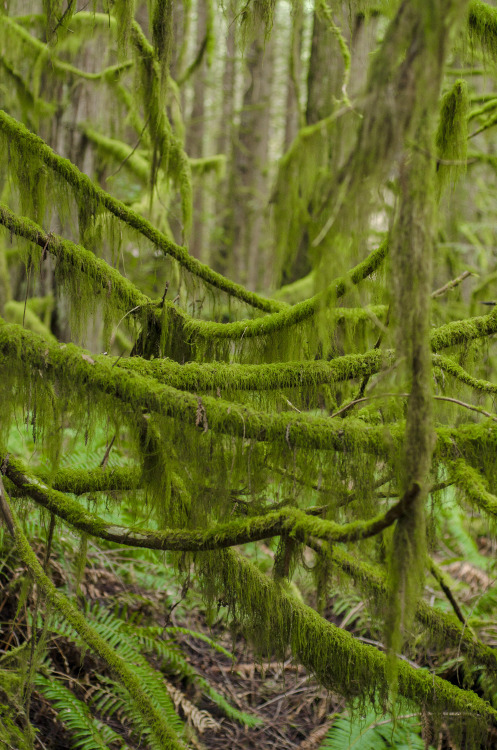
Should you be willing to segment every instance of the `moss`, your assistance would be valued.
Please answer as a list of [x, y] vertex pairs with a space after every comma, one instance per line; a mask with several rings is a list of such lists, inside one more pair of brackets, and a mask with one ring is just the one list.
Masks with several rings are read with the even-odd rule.
[[[199, 401], [197, 396], [157, 383], [131, 372], [126, 372], [104, 361], [96, 362], [84, 351], [73, 345], [51, 346], [43, 339], [14, 325], [0, 325], [0, 354], [18, 366], [19, 350], [23, 352], [24, 377], [29, 381], [39, 369], [50, 380], [54, 379], [61, 384], [69, 377], [72, 391], [80, 388], [82, 393], [107, 394], [123, 404], [131, 405], [139, 411], [143, 409], [180, 420], [186, 426], [199, 427]], [[209, 396], [203, 396], [202, 404], [208, 429], [218, 433], [266, 442], [274, 441], [282, 446], [349, 451], [362, 450], [382, 455], [390, 451], [391, 439], [382, 428], [366, 428], [358, 421], [350, 419], [346, 423], [328, 419], [293, 413], [264, 413]], [[202, 419], [200, 427], [205, 428], [205, 423]]]
[[[436, 143], [438, 155], [440, 160], [437, 170], [437, 175], [440, 188], [450, 184], [453, 186], [464, 172], [466, 167], [468, 136], [468, 123], [469, 97], [467, 83], [463, 80], [457, 80], [442, 99], [439, 124], [436, 136]], [[453, 162], [453, 164], [447, 164], [443, 162]]]
[[47, 326], [43, 322], [35, 312], [23, 303], [12, 300], [5, 304], [4, 309], [4, 317], [7, 322], [23, 325], [28, 329], [44, 337], [53, 344], [57, 343], [57, 339], [52, 334]]
[[[482, 664], [493, 673], [497, 673], [497, 656], [492, 648], [481, 643], [468, 628], [464, 628], [454, 615], [435, 608], [428, 604], [421, 598], [416, 605], [415, 618], [428, 632], [430, 637], [442, 646], [449, 644], [457, 651], [461, 650], [474, 665]], [[329, 550], [321, 546], [313, 545], [313, 549], [333, 567], [351, 578], [362, 593], [370, 598], [373, 606], [381, 611], [387, 605], [388, 593], [388, 583], [384, 572], [378, 567], [357, 559], [336, 544]]]
[[[133, 65], [133, 61], [126, 61], [117, 65], [111, 66], [101, 71], [92, 73], [78, 68], [65, 61], [60, 59], [55, 55], [52, 47], [45, 44], [25, 30], [18, 22], [6, 15], [2, 15], [0, 22], [10, 34], [12, 33], [20, 39], [22, 43], [32, 48], [38, 55], [38, 65], [44, 63], [57, 73], [73, 75], [83, 79], [92, 81], [116, 78], [121, 74], [127, 70]], [[31, 96], [35, 95], [34, 91], [28, 90]], [[40, 101], [40, 106], [46, 107], [46, 104]], [[55, 110], [55, 104], [50, 108]]]
[[[404, 498], [386, 512], [366, 521], [362, 520], [342, 525], [308, 515], [300, 510], [288, 507], [259, 516], [211, 525], [207, 529], [188, 531], [183, 528], [162, 530], [158, 532], [106, 523], [103, 519], [85, 510], [78, 502], [47, 486], [39, 479], [29, 473], [21, 461], [9, 457], [4, 462], [4, 473], [18, 488], [38, 503], [82, 532], [110, 541], [131, 546], [153, 549], [189, 551], [220, 549], [281, 535], [303, 543], [311, 537], [328, 541], [358, 541], [378, 534], [408, 512], [415, 495]], [[171, 515], [165, 507], [165, 521]], [[167, 490], [162, 481], [161, 488]], [[144, 474], [148, 471], [145, 465]]]
[[[86, 249], [56, 235], [45, 233], [38, 225], [26, 218], [16, 215], [4, 205], [0, 203], [0, 223], [11, 232], [31, 242], [56, 258], [55, 274], [60, 286], [66, 289], [69, 298], [72, 302], [72, 321], [77, 330], [85, 320], [85, 316], [95, 305], [99, 296], [110, 313], [109, 303], [112, 303], [112, 314], [115, 319], [133, 310], [141, 317], [146, 328], [148, 317], [156, 317], [157, 311], [149, 299], [115, 269]], [[32, 251], [29, 251], [28, 260], [33, 258]]]
[[160, 82], [162, 88], [167, 80], [171, 53], [173, 30], [173, 5], [172, 0], [154, 0], [152, 8], [152, 40], [159, 63], [160, 67]]
[[80, 172], [70, 161], [55, 154], [42, 139], [32, 133], [16, 120], [0, 110], [0, 131], [8, 138], [12, 148], [17, 150], [25, 157], [38, 159], [71, 187], [78, 205], [87, 206], [91, 216], [99, 206], [106, 209], [118, 219], [147, 238], [161, 251], [177, 260], [184, 269], [216, 288], [258, 309], [269, 313], [282, 308], [283, 304], [262, 297], [227, 279], [188, 254], [187, 249], [170, 241], [165, 235], [158, 231], [145, 219], [97, 186], [85, 175]]
[[497, 497], [488, 490], [484, 479], [475, 468], [471, 466], [463, 459], [459, 459], [448, 464], [450, 475], [450, 479], [454, 482], [456, 486], [462, 490], [466, 499], [479, 510], [493, 518], [497, 518]]
[[99, 152], [107, 156], [110, 156], [125, 165], [127, 169], [145, 185], [147, 184], [150, 174], [150, 163], [140, 153], [132, 152], [132, 148], [128, 144], [116, 139], [104, 136], [89, 126], [84, 126], [83, 131], [89, 140], [96, 145]]
[[[386, 240], [345, 276], [337, 279], [323, 292], [317, 294], [309, 299], [290, 307], [285, 305], [285, 309], [267, 316], [225, 324], [217, 323], [208, 323], [191, 320], [186, 329], [191, 335], [200, 338], [247, 339], [259, 336], [266, 336], [301, 323], [311, 318], [328, 306], [333, 306], [334, 302], [344, 296], [350, 288], [359, 283], [377, 270], [383, 261], [388, 251], [388, 246]], [[344, 310], [341, 308], [335, 311], [336, 315], [345, 314]], [[374, 315], [381, 310], [373, 310]]]
[[364, 354], [345, 355], [330, 361], [305, 361], [250, 365], [188, 362], [182, 365], [169, 359], [157, 359], [148, 361], [138, 357], [116, 360], [118, 368], [152, 378], [177, 389], [196, 392], [209, 391], [222, 393], [240, 390], [274, 390], [286, 388], [310, 388], [327, 383], [336, 383], [373, 374], [392, 364], [394, 360], [392, 351], [373, 350]]
[[480, 0], [472, 0], [469, 5], [468, 14], [468, 27], [470, 42], [473, 44], [478, 43], [485, 53], [495, 60], [497, 57], [497, 9], [487, 3]]
[[475, 339], [489, 336], [497, 332], [497, 309], [490, 313], [491, 314], [451, 322], [446, 324], [431, 332], [430, 337], [431, 349], [435, 352], [441, 349], [456, 346]]
[[[15, 365], [17, 377], [29, 384], [40, 370], [47, 380], [61, 383], [70, 382], [72, 393], [76, 389], [83, 395], [83, 407], [89, 391], [95, 399], [98, 394], [111, 396], [114, 404], [131, 405], [135, 411], [150, 411], [162, 416], [175, 418], [184, 427], [190, 426], [199, 436], [209, 432], [274, 444], [289, 452], [296, 448], [308, 450], [334, 450], [352, 455], [363, 452], [379, 456], [392, 456], [392, 449], [401, 445], [404, 431], [403, 423], [387, 426], [369, 427], [359, 420], [348, 418], [345, 422], [291, 412], [281, 413], [266, 413], [210, 396], [203, 396], [201, 400], [204, 415], [199, 422], [199, 398], [194, 394], [178, 390], [116, 367], [107, 361], [96, 361], [83, 350], [73, 345], [52, 346], [43, 339], [17, 326], [0, 324], [0, 354], [5, 361]], [[436, 457], [451, 457], [459, 450], [465, 455], [471, 456], [485, 444], [487, 451], [497, 451], [497, 431], [493, 422], [479, 425], [461, 425], [456, 428], [437, 427]], [[21, 350], [23, 371], [19, 367]]]
[[473, 389], [482, 393], [497, 394], [497, 385], [488, 381], [476, 378], [472, 376], [463, 368], [450, 358], [435, 354], [433, 357], [433, 362], [434, 366], [439, 368]]
[[113, 9], [113, 13], [116, 19], [117, 23], [118, 50], [120, 55], [123, 56], [126, 54], [131, 33], [132, 24], [134, 20], [135, 12], [135, 0], [114, 0]]
[[[285, 657], [288, 648], [296, 661], [304, 665], [326, 688], [351, 700], [359, 698], [373, 705], [384, 705], [388, 692], [386, 656], [372, 647], [358, 642], [347, 632], [320, 617], [315, 611], [301, 603], [281, 586], [267, 577], [239, 554], [230, 550], [214, 555], [208, 553], [198, 557], [197, 567], [202, 575], [206, 592], [219, 598], [228, 607], [231, 614], [261, 653], [268, 656]], [[442, 718], [447, 719], [448, 712], [457, 712], [451, 730], [461, 730], [470, 724], [476, 747], [486, 721], [497, 714], [490, 705], [471, 692], [462, 690], [423, 669], [415, 669], [405, 662], [398, 660], [399, 694], [424, 708], [440, 722]]]
[[49, 487], [60, 492], [78, 495], [99, 492], [110, 492], [136, 490], [140, 485], [141, 471], [135, 468], [113, 467], [114, 468], [80, 469], [58, 469], [56, 474], [38, 469], [34, 475], [49, 485]]

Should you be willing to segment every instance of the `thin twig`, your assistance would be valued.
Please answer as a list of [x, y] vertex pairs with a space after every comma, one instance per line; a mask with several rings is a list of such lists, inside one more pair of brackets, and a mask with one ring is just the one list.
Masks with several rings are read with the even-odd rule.
[[429, 570], [438, 583], [452, 607], [457, 617], [465, 628], [467, 626], [467, 621], [445, 578], [442, 572], [431, 558], [429, 558]]
[[469, 271], [464, 271], [461, 275], [454, 279], [448, 282], [444, 285], [438, 289], [431, 293], [431, 297], [436, 298], [441, 296], [457, 286], [464, 280], [470, 276], [477, 274]]
[[151, 115], [149, 115], [146, 121], [137, 141], [135, 145], [130, 152], [121, 163], [116, 171], [108, 176], [106, 179], [106, 181], [114, 177], [119, 173], [122, 168], [132, 156], [135, 152], [140, 144], [143, 136], [148, 125], [149, 120]]
[[[350, 402], [329, 417], [332, 418], [338, 416], [356, 404], [359, 403], [372, 400], [376, 398], [391, 397], [407, 398], [411, 395], [408, 393], [384, 393], [360, 398]], [[434, 395], [433, 398], [434, 400], [450, 402], [473, 411], [489, 418], [497, 422], [497, 415], [457, 399], [451, 397]]]
[[100, 464], [100, 468], [105, 468], [108, 462], [110, 453], [117, 436], [117, 432], [112, 438], [106, 449], [104, 456]]

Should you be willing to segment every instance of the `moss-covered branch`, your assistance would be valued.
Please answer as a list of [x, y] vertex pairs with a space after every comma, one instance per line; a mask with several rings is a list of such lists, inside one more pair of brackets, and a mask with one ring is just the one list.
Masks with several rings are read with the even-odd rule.
[[216, 338], [237, 340], [269, 335], [303, 322], [314, 316], [332, 302], [344, 296], [351, 287], [359, 283], [377, 270], [387, 254], [388, 245], [385, 240], [380, 246], [371, 253], [345, 276], [337, 279], [323, 292], [317, 294], [309, 299], [267, 316], [224, 324], [220, 323], [191, 320], [186, 327], [186, 333], [197, 339], [202, 338], [211, 339]]
[[[266, 576], [254, 565], [231, 549], [199, 557], [198, 566], [203, 576], [207, 590], [227, 604], [233, 616], [261, 652], [283, 656], [288, 648], [296, 660], [303, 665], [328, 689], [351, 699], [359, 697], [366, 701], [383, 703], [388, 693], [386, 656], [372, 647], [357, 642], [352, 635], [320, 617], [316, 611], [301, 603], [282, 586]], [[401, 696], [416, 703], [440, 720], [446, 711], [458, 714], [461, 729], [465, 727], [477, 746], [476, 735], [485, 730], [486, 723], [497, 720], [497, 711], [471, 691], [465, 691], [423, 669], [415, 669], [405, 662], [398, 660], [398, 691]]]
[[[218, 549], [235, 544], [240, 544], [278, 534], [283, 530], [309, 545], [319, 554], [330, 559], [331, 564], [354, 579], [363, 591], [374, 598], [377, 605], [386, 600], [386, 579], [381, 571], [352, 557], [336, 545], [331, 549], [318, 540], [318, 536], [350, 541], [359, 537], [363, 538], [386, 527], [403, 508], [397, 504], [392, 511], [370, 521], [341, 525], [322, 522], [292, 508], [279, 513], [271, 513], [266, 516], [218, 525], [205, 531], [166, 530], [155, 532], [108, 523], [56, 489], [74, 493], [105, 490], [130, 489], [134, 481], [138, 482], [138, 471], [124, 469], [96, 470], [92, 472], [62, 470], [52, 477], [51, 487], [29, 471], [20, 460], [9, 456], [2, 460], [5, 475], [19, 490], [75, 528], [101, 539], [133, 547], [153, 549], [198, 550]], [[434, 609], [421, 600], [417, 605], [416, 619], [436, 637], [460, 649], [474, 661], [485, 665], [493, 671], [497, 671], [497, 656], [493, 650], [480, 643], [468, 629], [464, 629], [451, 615]]]
[[497, 496], [488, 491], [483, 478], [476, 469], [471, 466], [462, 458], [448, 464], [451, 479], [457, 487], [463, 491], [466, 498], [474, 507], [492, 517], [497, 519]]
[[433, 365], [440, 368], [460, 381], [478, 391], [491, 394], [497, 394], [497, 385], [488, 381], [476, 378], [472, 376], [463, 368], [450, 358], [435, 354], [433, 357]]
[[326, 383], [336, 383], [377, 373], [384, 367], [392, 364], [394, 356], [392, 351], [372, 350], [363, 354], [344, 355], [329, 361], [324, 360], [246, 365], [235, 364], [187, 362], [183, 365], [168, 359], [156, 359], [151, 361], [136, 357], [110, 361], [116, 362], [118, 368], [148, 377], [182, 390], [198, 392], [224, 390], [228, 391], [241, 390], [257, 390], [261, 391], [291, 388], [311, 388]]
[[[439, 642], [445, 644], [449, 643], [452, 647], [462, 651], [474, 664], [483, 664], [494, 673], [497, 672], [497, 655], [495, 650], [481, 643], [468, 628], [463, 626], [455, 616], [430, 606], [421, 598], [416, 605], [415, 619]], [[320, 555], [329, 560], [331, 565], [351, 578], [360, 590], [374, 602], [375, 606], [381, 607], [387, 602], [387, 584], [385, 575], [379, 568], [358, 560], [336, 544], [332, 548], [310, 539], [307, 544]]]
[[372, 519], [355, 521], [344, 525], [314, 517], [294, 508], [288, 508], [245, 519], [238, 519], [225, 523], [214, 525], [204, 530], [167, 529], [158, 531], [122, 526], [110, 523], [83, 508], [78, 502], [50, 487], [29, 472], [22, 462], [9, 456], [3, 459], [2, 471], [14, 485], [40, 505], [81, 531], [107, 541], [130, 546], [151, 549], [185, 551], [200, 551], [220, 549], [282, 535], [289, 536], [303, 542], [312, 537], [330, 542], [353, 542], [379, 534], [408, 512], [420, 491], [416, 484], [406, 492], [399, 502], [383, 513]]
[[13, 212], [4, 204], [0, 204], [0, 223], [12, 234], [23, 238], [37, 245], [55, 257], [59, 268], [63, 268], [67, 273], [79, 275], [94, 287], [94, 291], [113, 297], [118, 304], [118, 308], [127, 312], [133, 308], [141, 308], [152, 304], [150, 299], [139, 291], [131, 282], [121, 275], [119, 271], [81, 246], [52, 233], [46, 233], [39, 225], [27, 218], [18, 215]]
[[39, 478], [53, 489], [63, 493], [68, 493], [79, 495], [100, 492], [134, 491], [140, 487], [141, 472], [138, 468], [119, 467], [88, 469], [60, 468], [55, 474], [36, 469], [35, 478]]
[[489, 55], [495, 60], [497, 56], [497, 9], [482, 0], [471, 0], [468, 12], [468, 27], [470, 39], [472, 43], [478, 42], [484, 52]]
[[133, 61], [125, 61], [116, 65], [111, 66], [101, 71], [93, 73], [82, 70], [56, 57], [54, 53], [53, 48], [34, 37], [12, 18], [4, 14], [0, 15], [0, 24], [4, 25], [8, 33], [13, 33], [19, 37], [22, 42], [31, 46], [43, 60], [44, 58], [51, 68], [57, 72], [76, 76], [84, 79], [93, 81], [116, 78], [121, 74], [134, 65]]
[[[380, 456], [389, 456], [400, 446], [403, 439], [404, 427], [402, 423], [392, 424], [388, 428], [365, 425], [362, 421], [350, 419], [341, 421], [292, 412], [274, 413], [260, 412], [242, 405], [206, 395], [199, 400], [198, 396], [156, 382], [135, 373], [125, 371], [105, 360], [96, 362], [83, 350], [73, 345], [54, 346], [35, 334], [12, 324], [0, 324], [0, 357], [14, 366], [19, 377], [38, 382], [39, 373], [68, 387], [113, 397], [137, 411], [145, 411], [176, 419], [182, 424], [204, 432], [211, 430], [216, 433], [284, 445], [289, 449], [298, 448], [356, 453], [361, 451]], [[437, 428], [436, 456], [452, 458], [460, 451], [464, 455], [472, 454], [484, 445], [487, 451], [497, 450], [497, 429], [493, 423], [484, 423]], [[203, 416], [199, 423], [199, 407], [201, 403]]]
[[463, 320], [453, 321], [442, 326], [431, 332], [430, 341], [432, 350], [436, 352], [438, 350], [462, 344], [468, 341], [488, 336], [497, 333], [497, 309], [484, 316], [479, 316]]
[[76, 202], [96, 207], [102, 206], [117, 218], [147, 238], [166, 255], [170, 255], [186, 270], [209, 284], [257, 309], [267, 312], [273, 312], [285, 308], [284, 303], [264, 298], [231, 281], [190, 255], [185, 247], [177, 245], [156, 229], [153, 225], [130, 208], [93, 183], [89, 177], [79, 171], [69, 160], [59, 156], [38, 136], [32, 133], [19, 122], [0, 109], [0, 130], [8, 139], [10, 144], [28, 157], [38, 159], [73, 188]]
[[[373, 273], [385, 256], [388, 247], [383, 243], [345, 277], [335, 280], [326, 291], [292, 307], [287, 307], [284, 311], [259, 318], [224, 324], [194, 319], [175, 305], [166, 300], [163, 305], [169, 319], [176, 322], [183, 340], [238, 339], [269, 335], [304, 321], [316, 313], [330, 297], [338, 298], [344, 295], [350, 287]], [[159, 308], [116, 270], [87, 250], [52, 233], [48, 234], [36, 223], [11, 211], [6, 205], [0, 203], [0, 222], [12, 233], [31, 241], [58, 258], [59, 263], [80, 274], [106, 294], [115, 296], [121, 309], [128, 311], [135, 307], [143, 308], [159, 322], [160, 314]], [[488, 315], [448, 323], [432, 331], [430, 340], [433, 351], [460, 344], [475, 338], [484, 337], [497, 332], [497, 313], [493, 312]], [[368, 319], [368, 310], [339, 308], [335, 311], [337, 320], [349, 313], [357, 318]], [[388, 362], [392, 354], [388, 352], [384, 355]], [[374, 374], [368, 370], [357, 375]], [[160, 364], [153, 367], [160, 369]]]
[[136, 708], [158, 745], [165, 750], [184, 750], [185, 746], [178, 738], [174, 730], [170, 728], [147, 694], [130, 666], [89, 624], [86, 617], [58, 590], [46, 575], [28, 541], [10, 504], [0, 476], [0, 508], [1, 514], [13, 539], [20, 558], [49, 604], [66, 619], [86, 644], [106, 663], [113, 673], [122, 683], [127, 690]]

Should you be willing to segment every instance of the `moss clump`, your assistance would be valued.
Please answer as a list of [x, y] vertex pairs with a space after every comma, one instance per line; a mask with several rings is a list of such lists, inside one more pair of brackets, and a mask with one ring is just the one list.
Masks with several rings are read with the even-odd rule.
[[436, 138], [436, 143], [439, 160], [437, 175], [440, 189], [449, 184], [454, 186], [460, 176], [465, 173], [467, 154], [469, 98], [467, 83], [463, 80], [457, 80], [452, 87], [444, 96], [442, 100], [439, 123]]

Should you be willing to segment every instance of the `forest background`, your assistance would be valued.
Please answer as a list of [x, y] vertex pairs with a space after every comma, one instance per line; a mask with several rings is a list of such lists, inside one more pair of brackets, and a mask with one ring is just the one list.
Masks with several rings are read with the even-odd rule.
[[302, 3], [270, 0], [215, 4], [210, 0], [95, 3], [10, 1], [0, 13], [0, 226], [0, 513], [2, 522], [0, 578], [0, 742], [9, 748], [268, 747], [293, 748], [405, 747], [490, 748], [496, 744], [497, 694], [495, 548], [497, 430], [495, 352], [497, 281], [495, 183], [497, 7], [481, 0], [399, 0]]

